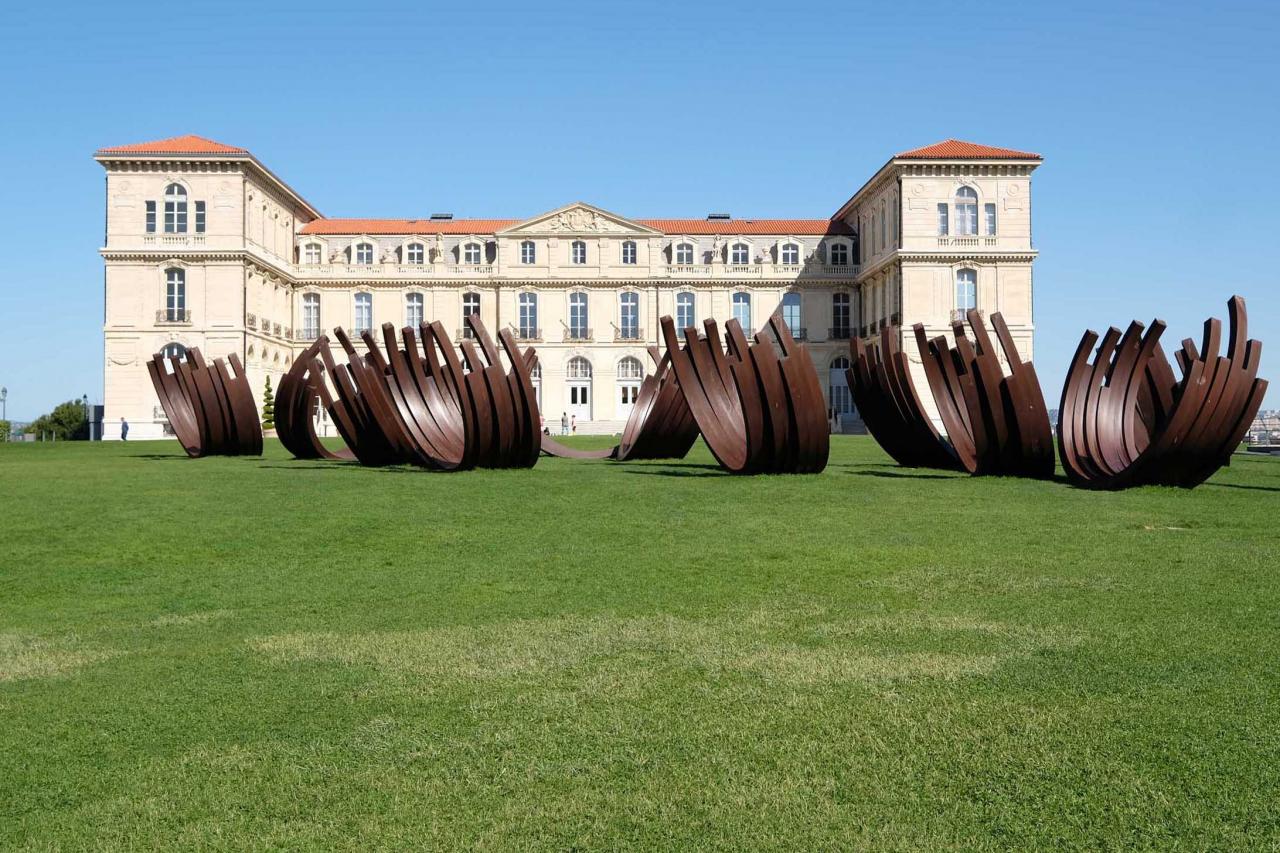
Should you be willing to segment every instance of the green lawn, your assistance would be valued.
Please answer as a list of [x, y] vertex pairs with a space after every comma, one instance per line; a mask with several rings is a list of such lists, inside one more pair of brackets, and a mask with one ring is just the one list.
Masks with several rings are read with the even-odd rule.
[[543, 459], [534, 470], [448, 474], [292, 460], [272, 441], [265, 458], [187, 460], [173, 443], [0, 445], [0, 845], [8, 848], [245, 847], [723, 848], [1235, 848], [1280, 846], [1280, 460], [1242, 457], [1197, 491], [1082, 492], [1059, 482], [983, 479], [896, 468], [869, 438], [839, 438], [822, 476], [741, 478], [722, 475], [701, 445], [683, 462], [622, 464]]

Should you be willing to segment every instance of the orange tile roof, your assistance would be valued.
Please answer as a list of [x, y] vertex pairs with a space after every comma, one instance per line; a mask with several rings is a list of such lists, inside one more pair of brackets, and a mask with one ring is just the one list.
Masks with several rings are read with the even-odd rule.
[[247, 149], [223, 144], [200, 136], [189, 134], [160, 140], [127, 145], [101, 148], [97, 154], [248, 154]]
[[948, 139], [937, 143], [896, 154], [894, 159], [1031, 159], [1038, 160], [1043, 159], [1040, 154], [978, 144], [952, 139]]
[[[692, 219], [639, 219], [637, 223], [668, 234], [707, 235], [806, 235], [851, 234], [851, 229], [843, 222], [824, 219], [742, 219], [720, 220]], [[524, 221], [511, 219], [465, 219], [443, 220], [419, 219], [318, 219], [303, 226], [301, 234], [332, 235], [363, 234], [491, 234]]]

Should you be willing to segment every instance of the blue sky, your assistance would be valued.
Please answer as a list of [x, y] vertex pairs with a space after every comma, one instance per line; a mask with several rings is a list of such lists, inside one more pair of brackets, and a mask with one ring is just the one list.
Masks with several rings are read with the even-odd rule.
[[0, 232], [7, 237], [0, 284], [0, 384], [9, 387], [9, 417], [26, 420], [73, 396], [101, 397], [103, 175], [90, 156], [96, 148], [193, 132], [250, 149], [328, 215], [399, 217], [448, 210], [460, 216], [524, 216], [582, 199], [632, 217], [701, 216], [714, 209], [740, 216], [820, 217], [829, 215], [894, 152], [950, 137], [1041, 152], [1047, 158], [1034, 180], [1036, 361], [1051, 407], [1082, 329], [1163, 317], [1173, 341], [1190, 336], [1236, 292], [1248, 299], [1254, 336], [1269, 343], [1262, 374], [1280, 379], [1280, 169], [1280, 10], [1269, 3], [859, 4], [646, 3], [328, 4], [22, 4], [8, 11], [0, 35], [0, 149], [7, 167], [0, 199]]

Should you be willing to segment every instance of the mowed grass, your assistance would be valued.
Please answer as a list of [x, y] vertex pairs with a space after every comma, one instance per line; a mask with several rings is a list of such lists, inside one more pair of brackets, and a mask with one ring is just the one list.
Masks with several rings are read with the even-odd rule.
[[534, 470], [443, 474], [291, 459], [272, 441], [265, 458], [187, 460], [173, 443], [0, 446], [0, 844], [9, 848], [785, 848], [789, 849], [1062, 848], [1237, 849], [1280, 846], [1280, 460], [1240, 456], [1201, 489], [1091, 493], [1052, 483], [897, 469], [869, 438], [836, 438], [829, 468], [821, 476], [740, 478], [723, 475], [700, 444], [686, 461], [621, 464], [543, 459]]

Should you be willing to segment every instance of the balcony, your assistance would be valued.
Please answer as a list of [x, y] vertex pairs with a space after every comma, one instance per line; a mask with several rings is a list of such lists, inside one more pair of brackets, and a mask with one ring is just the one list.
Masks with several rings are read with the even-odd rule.
[[[794, 264], [677, 264], [665, 266], [665, 273], [669, 278], [689, 279], [725, 277], [769, 280], [773, 279], [790, 280], [812, 278], [853, 279], [860, 273], [859, 265], [835, 265], [816, 263]], [[664, 268], [658, 267], [653, 272], [660, 273]]]
[[593, 330], [589, 328], [566, 328], [564, 332], [563, 341], [567, 343], [572, 342], [589, 342], [593, 340]]
[[643, 339], [643, 329], [636, 327], [630, 327], [632, 328], [615, 329], [614, 342], [635, 342]]
[[808, 340], [808, 329], [805, 327], [791, 326], [788, 324], [792, 337], [798, 341], [804, 341]]
[[828, 340], [846, 340], [850, 338], [851, 332], [851, 328], [847, 326], [833, 327], [828, 329]]
[[939, 248], [995, 248], [999, 245], [997, 236], [937, 236], [937, 244]]
[[142, 240], [144, 246], [151, 248], [173, 248], [202, 247], [206, 245], [206, 234], [184, 233], [165, 233], [163, 234], [144, 234]]
[[158, 309], [156, 313], [155, 323], [166, 325], [187, 325], [191, 324], [191, 311], [188, 309]]
[[542, 330], [539, 328], [522, 327], [517, 330], [516, 336], [518, 340], [532, 342], [542, 342]]
[[[968, 309], [953, 309], [950, 314], [951, 323], [953, 324], [966, 322], [967, 318]], [[978, 317], [985, 319], [985, 311], [981, 310], [977, 310]]]

